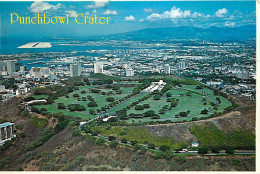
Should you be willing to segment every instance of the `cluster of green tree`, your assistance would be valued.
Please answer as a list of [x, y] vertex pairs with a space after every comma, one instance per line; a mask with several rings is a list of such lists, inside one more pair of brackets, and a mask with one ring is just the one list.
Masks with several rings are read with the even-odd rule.
[[114, 102], [116, 100], [112, 97], [108, 97], [107, 99], [106, 97], [106, 101], [110, 102]]
[[135, 110], [142, 110], [150, 108], [150, 105], [148, 104], [145, 104], [141, 105], [137, 105], [135, 106]]
[[201, 112], [201, 114], [208, 114], [208, 109], [203, 109]]
[[66, 109], [66, 107], [64, 103], [58, 103], [57, 106], [58, 109]]
[[183, 111], [178, 114], [175, 115], [176, 118], [183, 117], [187, 117], [190, 112], [190, 110], [186, 110], [188, 111]]
[[86, 109], [83, 105], [77, 104], [72, 104], [68, 105], [68, 110], [71, 111], [85, 111]]
[[13, 78], [9, 78], [11, 79], [0, 79], [0, 84], [4, 86], [5, 86], [6, 89], [13, 89], [14, 91], [19, 88], [18, 87], [15, 83], [18, 82]]
[[232, 105], [225, 108], [223, 112], [224, 113], [228, 112], [239, 106], [237, 103], [232, 101]]

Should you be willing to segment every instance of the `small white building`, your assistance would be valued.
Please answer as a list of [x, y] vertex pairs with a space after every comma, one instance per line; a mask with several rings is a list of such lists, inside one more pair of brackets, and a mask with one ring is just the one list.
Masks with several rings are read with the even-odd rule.
[[198, 142], [194, 142], [190, 145], [193, 147], [198, 147], [199, 145], [199, 143]]
[[144, 89], [145, 92], [152, 92], [156, 90], [157, 90], [161, 91], [166, 84], [167, 83], [162, 81], [164, 80], [159, 80], [159, 82], [152, 82], [150, 86]]
[[115, 116], [110, 116], [108, 117], [103, 119], [104, 122], [106, 122], [111, 118], [117, 117]]

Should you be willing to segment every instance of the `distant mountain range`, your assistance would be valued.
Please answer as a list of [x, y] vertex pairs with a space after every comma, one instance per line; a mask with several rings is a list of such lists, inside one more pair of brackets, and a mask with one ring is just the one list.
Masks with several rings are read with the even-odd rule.
[[114, 34], [105, 36], [101, 36], [102, 38], [111, 39], [116, 39], [139, 40], [153, 40], [176, 39], [197, 39], [218, 40], [222, 41], [229, 40], [236, 40], [240, 41], [245, 40], [252, 39], [256, 38], [256, 26], [254, 25], [246, 25], [248, 26], [234, 27], [225, 27], [227, 28], [212, 27], [204, 29], [205, 28], [190, 27], [184, 26], [178, 27], [156, 28], [150, 28], [139, 30], [123, 33]]

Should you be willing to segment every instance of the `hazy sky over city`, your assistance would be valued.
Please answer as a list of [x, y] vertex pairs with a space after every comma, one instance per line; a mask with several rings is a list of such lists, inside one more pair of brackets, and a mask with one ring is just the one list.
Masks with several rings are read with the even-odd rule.
[[[169, 1], [162, 2], [154, 1], [146, 2], [148, 1], [140, 2], [127, 1], [117, 2], [113, 1], [93, 2], [72, 2], [64, 1], [54, 2], [47, 1], [45, 2], [0, 2], [1, 24], [1, 37], [16, 36], [73, 36], [78, 36], [99, 35], [124, 32], [146, 28], [187, 26], [191, 26], [207, 28], [212, 26], [223, 27], [235, 27], [245, 25], [255, 25], [256, 21], [256, 16], [255, 1], [213, 1], [209, 2], [189, 1], [179, 1], [175, 2]], [[17, 23], [13, 24], [10, 24], [10, 13], [16, 13], [20, 16], [33, 16], [39, 13], [45, 13], [49, 16], [64, 16], [68, 13], [70, 17], [70, 24], [66, 25], [64, 24], [50, 24], [46, 25], [40, 24], [28, 24], [26, 25]], [[88, 24], [84, 25], [79, 25], [74, 22], [74, 18], [77, 13], [82, 13], [86, 16], [92, 16], [96, 14], [98, 16], [111, 17], [111, 24], [105, 25], [92, 25]]]

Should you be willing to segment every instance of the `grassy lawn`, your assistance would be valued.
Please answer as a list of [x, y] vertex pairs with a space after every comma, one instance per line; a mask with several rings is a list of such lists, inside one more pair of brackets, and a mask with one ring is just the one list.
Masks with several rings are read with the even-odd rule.
[[127, 100], [123, 103], [119, 105], [118, 105], [115, 107], [109, 110], [109, 113], [113, 113], [122, 109], [126, 107], [127, 106], [128, 106], [135, 101], [136, 101], [142, 98], [147, 95], [149, 94], [147, 93], [140, 93], [139, 95], [135, 96], [134, 97]]
[[67, 110], [63, 110], [59, 109], [55, 106], [51, 104], [47, 104], [49, 105], [36, 105], [35, 107], [40, 109], [41, 108], [45, 108], [49, 111], [47, 112], [54, 113], [61, 112], [65, 115], [68, 116], [72, 116], [79, 117], [83, 119], [90, 118], [96, 118], [96, 116], [91, 115], [85, 112], [71, 112]]
[[[210, 116], [213, 113], [217, 110], [213, 110], [206, 114], [203, 115], [199, 113], [204, 109], [206, 109], [211, 110], [208, 108], [214, 108], [209, 104], [212, 102], [216, 103], [215, 102], [216, 97], [220, 98], [221, 102], [218, 108], [217, 112], [222, 111], [226, 108], [226, 107], [231, 105], [231, 102], [221, 96], [216, 96], [214, 94], [211, 90], [206, 88], [197, 90], [195, 85], [183, 85], [182, 89], [172, 89], [167, 92], [170, 92], [174, 98], [179, 99], [178, 106], [173, 108], [171, 109], [173, 110], [169, 110], [164, 114], [160, 114], [160, 121], [168, 120], [179, 121], [188, 120], [186, 121], [191, 121], [193, 117], [197, 117], [197, 118]], [[157, 113], [165, 105], [170, 105], [170, 103], [166, 102], [167, 97], [162, 97], [161, 100], [157, 101], [153, 100], [153, 98], [149, 98], [149, 99], [139, 104], [149, 104], [150, 108], [142, 110], [138, 110], [138, 111], [133, 108], [127, 111], [128, 114], [133, 113], [137, 114], [141, 114], [149, 110], [153, 110]], [[202, 95], [195, 93], [191, 93], [191, 96], [185, 96], [189, 92], [188, 91], [184, 89], [188, 89], [200, 92], [203, 91], [208, 93], [208, 96], [204, 97], [206, 98], [206, 105], [204, 105], [202, 101], [203, 95]], [[181, 113], [179, 112], [184, 112], [188, 110], [190, 110], [190, 112], [187, 117], [183, 117], [175, 118], [175, 115]], [[142, 121], [155, 121], [154, 119], [148, 118], [132, 119], [132, 118], [126, 121], [128, 122], [132, 122], [133, 120], [137, 121], [141, 120]]]
[[[58, 109], [55, 105], [51, 104], [47, 105], [38, 105], [34, 107], [39, 108], [46, 108], [50, 113], [61, 112], [68, 116], [74, 116], [79, 117], [83, 119], [90, 118], [96, 118], [95, 114], [94, 116], [89, 114], [89, 109], [95, 109], [95, 110], [109, 104], [106, 100], [107, 97], [114, 97], [116, 101], [124, 97], [132, 92], [133, 88], [134, 87], [122, 87], [119, 89], [123, 91], [123, 93], [119, 95], [120, 94], [110, 95], [110, 96], [93, 93], [90, 92], [90, 88], [92, 88], [95, 86], [79, 86], [79, 90], [76, 90], [69, 94], [69, 99], [64, 96], [54, 100], [55, 104], [62, 103], [63, 103], [67, 106], [70, 104], [80, 104], [86, 107], [86, 111], [78, 112], [71, 112], [68, 110], [64, 110]], [[85, 97], [87, 98], [88, 95], [91, 95], [97, 103], [98, 107], [89, 108], [87, 105], [90, 101], [78, 101], [77, 98], [73, 97], [73, 94], [79, 94], [80, 98]], [[101, 89], [102, 92], [106, 92], [113, 91], [112, 89]], [[34, 95], [33, 97], [37, 96], [38, 97], [49, 97], [46, 95]], [[82, 89], [83, 90], [87, 91], [86, 92], [85, 94], [81, 94]]]
[[[162, 121], [166, 120], [179, 121], [187, 120], [188, 121], [192, 120], [193, 117], [207, 117], [216, 112], [222, 112], [226, 107], [231, 105], [231, 102], [221, 96], [215, 96], [212, 90], [206, 88], [200, 89], [196, 89], [196, 85], [184, 85], [179, 89], [172, 89], [168, 91], [172, 94], [172, 98], [175, 98], [179, 100], [178, 105], [170, 110], [167, 110], [164, 114], [160, 114], [160, 119], [143, 118], [135, 119], [132, 118], [126, 121], [128, 122], [137, 121], [155, 121], [159, 120]], [[71, 112], [67, 110], [60, 110], [54, 105], [39, 105], [35, 107], [40, 108], [46, 108], [50, 113], [58, 112], [62, 112], [66, 115], [75, 116], [83, 118], [93, 118], [97, 117], [89, 114], [89, 110], [92, 109], [96, 110], [109, 104], [110, 102], [106, 101], [106, 98], [113, 97], [116, 101], [132, 93], [133, 87], [121, 87], [120, 90], [123, 90], [122, 94], [104, 95], [100, 93], [91, 93], [90, 89], [97, 86], [79, 86], [79, 90], [76, 90], [69, 94], [67, 99], [65, 96], [55, 99], [55, 104], [62, 103], [66, 106], [73, 104], [80, 104], [86, 107], [86, 111], [78, 112]], [[162, 107], [166, 105], [170, 106], [170, 102], [166, 102], [167, 98], [164, 94], [163, 97], [158, 101], [153, 100], [153, 96], [144, 101], [139, 104], [149, 104], [150, 108], [142, 110], [135, 110], [133, 107], [127, 110], [127, 114], [141, 114], [149, 110], [154, 110], [157, 114]], [[132, 103], [140, 99], [149, 94], [150, 93], [145, 92], [141, 92], [139, 95], [135, 96], [116, 106], [107, 111], [111, 114], [128, 106]], [[87, 101], [82, 101], [82, 97], [87, 97], [88, 95], [92, 96], [98, 105], [98, 107], [89, 108], [87, 105], [90, 102], [87, 98]], [[219, 97], [221, 101], [220, 105], [218, 106], [218, 110], [214, 110], [210, 103], [212, 102], [216, 103], [216, 97]], [[175, 118], [175, 116], [181, 112], [185, 112], [191, 110], [187, 117], [183, 117]], [[208, 95], [205, 96], [206, 101], [206, 105], [203, 104], [202, 99], [205, 97], [201, 94], [196, 93], [196, 92], [201, 93], [202, 91], [207, 93]], [[43, 98], [47, 98], [47, 95], [32, 95], [37, 99]], [[101, 92], [116, 92], [111, 89], [101, 88]], [[208, 109], [209, 113], [203, 115], [199, 113], [204, 109]], [[74, 97], [73, 98], [73, 94], [79, 94], [81, 101]], [[81, 94], [82, 89], [87, 93]], [[188, 90], [192, 90], [197, 91], [195, 92], [190, 92]], [[188, 93], [190, 93], [190, 96], [185, 95]]]
[[[80, 104], [86, 107], [87, 111], [90, 109], [95, 109], [103, 107], [106, 105], [107, 105], [111, 102], [107, 102], [105, 98], [112, 97], [116, 99], [114, 100], [118, 100], [124, 97], [132, 92], [133, 87], [125, 87], [119, 88], [124, 92], [121, 94], [117, 94], [108, 96], [90, 92], [90, 88], [82, 88], [85, 86], [81, 86], [81, 88], [69, 94], [69, 98], [64, 97], [64, 96], [59, 98], [55, 100], [55, 103], [63, 103], [67, 106], [70, 104]], [[90, 108], [87, 107], [87, 104], [91, 101], [78, 101], [77, 98], [73, 97], [73, 94], [79, 94], [80, 98], [85, 97], [87, 98], [88, 95], [92, 96], [98, 105], [98, 107]], [[112, 89], [101, 89], [101, 92], [108, 92], [113, 91]], [[85, 94], [81, 94], [81, 90], [85, 90], [86, 92]]]

